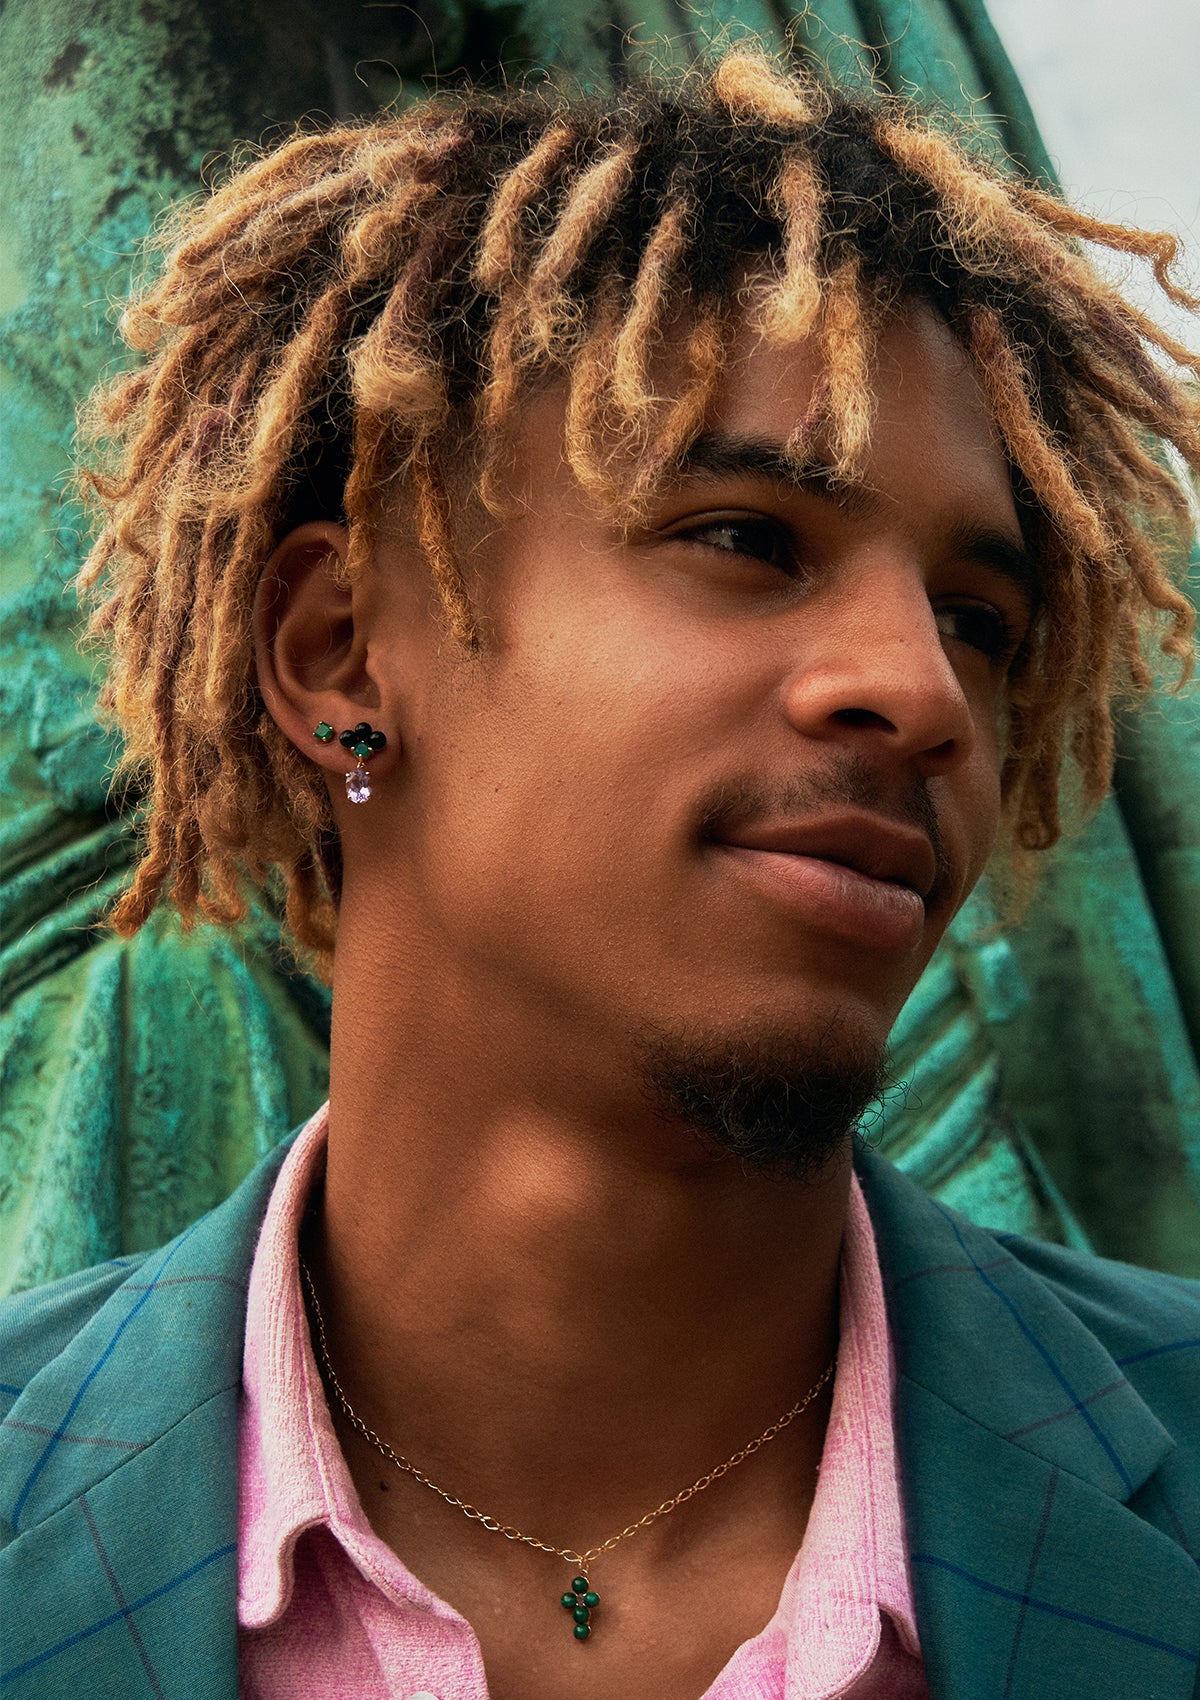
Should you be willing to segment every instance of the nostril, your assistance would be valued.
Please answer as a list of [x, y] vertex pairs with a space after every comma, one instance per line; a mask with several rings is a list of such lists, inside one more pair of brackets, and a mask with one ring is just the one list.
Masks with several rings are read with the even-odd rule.
[[836, 711], [833, 717], [838, 723], [848, 727], [878, 729], [892, 731], [896, 729], [893, 723], [885, 717], [871, 710], [860, 708], [846, 708]]
[[923, 758], [925, 762], [930, 768], [940, 765], [948, 765], [956, 761], [963, 746], [960, 741], [952, 738], [925, 751]]

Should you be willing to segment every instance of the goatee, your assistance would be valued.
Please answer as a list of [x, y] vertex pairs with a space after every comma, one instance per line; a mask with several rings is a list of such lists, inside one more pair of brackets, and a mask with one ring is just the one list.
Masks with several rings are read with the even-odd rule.
[[803, 1041], [792, 1031], [733, 1039], [708, 1035], [660, 1032], [645, 1036], [639, 1050], [645, 1089], [661, 1116], [689, 1128], [709, 1149], [739, 1159], [749, 1171], [795, 1180], [814, 1179], [844, 1148], [869, 1111], [891, 1083], [884, 1050], [839, 1035], [835, 1018], [821, 1036]]

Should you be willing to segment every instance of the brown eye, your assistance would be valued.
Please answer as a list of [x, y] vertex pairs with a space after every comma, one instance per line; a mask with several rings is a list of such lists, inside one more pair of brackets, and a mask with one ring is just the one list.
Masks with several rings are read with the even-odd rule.
[[742, 556], [791, 572], [795, 566], [789, 534], [777, 523], [765, 518], [747, 516], [739, 518], [720, 519], [676, 533], [676, 535], [728, 554]]
[[935, 620], [939, 631], [943, 636], [966, 644], [985, 655], [996, 665], [1005, 666], [1011, 661], [1020, 641], [1019, 634], [1014, 631], [1005, 615], [995, 607], [985, 602], [966, 601], [941, 605], [935, 609]]

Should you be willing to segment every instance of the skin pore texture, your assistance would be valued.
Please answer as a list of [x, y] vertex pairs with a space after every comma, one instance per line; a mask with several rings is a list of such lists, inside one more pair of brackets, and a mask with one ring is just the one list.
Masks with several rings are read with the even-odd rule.
[[[478, 528], [465, 561], [485, 640], [475, 657], [448, 639], [419, 551], [397, 528], [352, 590], [338, 588], [345, 536], [322, 522], [297, 530], [278, 548], [256, 608], [259, 682], [270, 712], [301, 751], [327, 766], [346, 867], [336, 957], [328, 1177], [309, 1247], [337, 1371], [352, 1401], [374, 1427], [446, 1488], [542, 1539], [582, 1550], [638, 1518], [766, 1427], [816, 1380], [836, 1345], [838, 1257], [850, 1174], [849, 1122], [870, 1095], [891, 1024], [953, 914], [982, 871], [998, 827], [1006, 668], [1030, 618], [1030, 587], [1008, 470], [978, 384], [951, 333], [929, 308], [910, 306], [889, 321], [872, 369], [878, 415], [860, 486], [788, 474], [782, 450], [813, 404], [821, 370], [809, 344], [780, 352], [743, 331], [693, 460], [629, 536], [590, 506], [561, 462], [562, 398], [551, 389], [530, 398], [515, 456], [513, 517]], [[770, 1619], [808, 1518], [828, 1410], [827, 1393], [784, 1435], [712, 1489], [593, 1565], [604, 1627], [581, 1649], [556, 1604], [570, 1567], [478, 1528], [387, 1464], [337, 1420], [368, 1518], [422, 1580], [466, 1615], [480, 1636], [491, 1693], [502, 1700], [701, 1695], [739, 1644]], [[367, 721], [388, 731], [368, 806], [344, 803], [342, 751], [313, 749], [312, 726]]]

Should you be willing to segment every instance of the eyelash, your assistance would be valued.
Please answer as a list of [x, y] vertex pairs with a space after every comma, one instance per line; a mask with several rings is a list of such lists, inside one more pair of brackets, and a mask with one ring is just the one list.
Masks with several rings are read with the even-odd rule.
[[[747, 517], [715, 520], [674, 533], [678, 537], [730, 555], [741, 555], [782, 571], [791, 578], [801, 577], [794, 537], [788, 528], [766, 517]], [[986, 656], [994, 664], [1008, 666], [1020, 645], [1020, 636], [1002, 610], [984, 601], [969, 600], [943, 604], [935, 610], [935, 619], [944, 636], [965, 643]], [[733, 538], [742, 533], [745, 547], [729, 547], [711, 542], [712, 535], [724, 533]], [[947, 618], [959, 624], [959, 629], [943, 630], [942, 621]]]
[[996, 664], [1007, 666], [1012, 660], [1020, 643], [1020, 637], [1004, 614], [993, 605], [981, 602], [967, 601], [953, 604], [944, 604], [935, 610], [935, 619], [943, 630], [940, 623], [944, 616], [970, 623], [974, 629], [968, 633], [961, 631], [942, 632], [944, 635], [965, 643], [979, 651]]
[[[798, 576], [795, 541], [789, 529], [777, 522], [765, 517], [747, 516], [713, 520], [696, 527], [675, 532], [675, 536], [716, 549], [721, 553], [746, 556], [775, 567], [793, 577]], [[756, 534], [766, 547], [726, 548], [708, 541], [714, 533], [739, 534]]]

